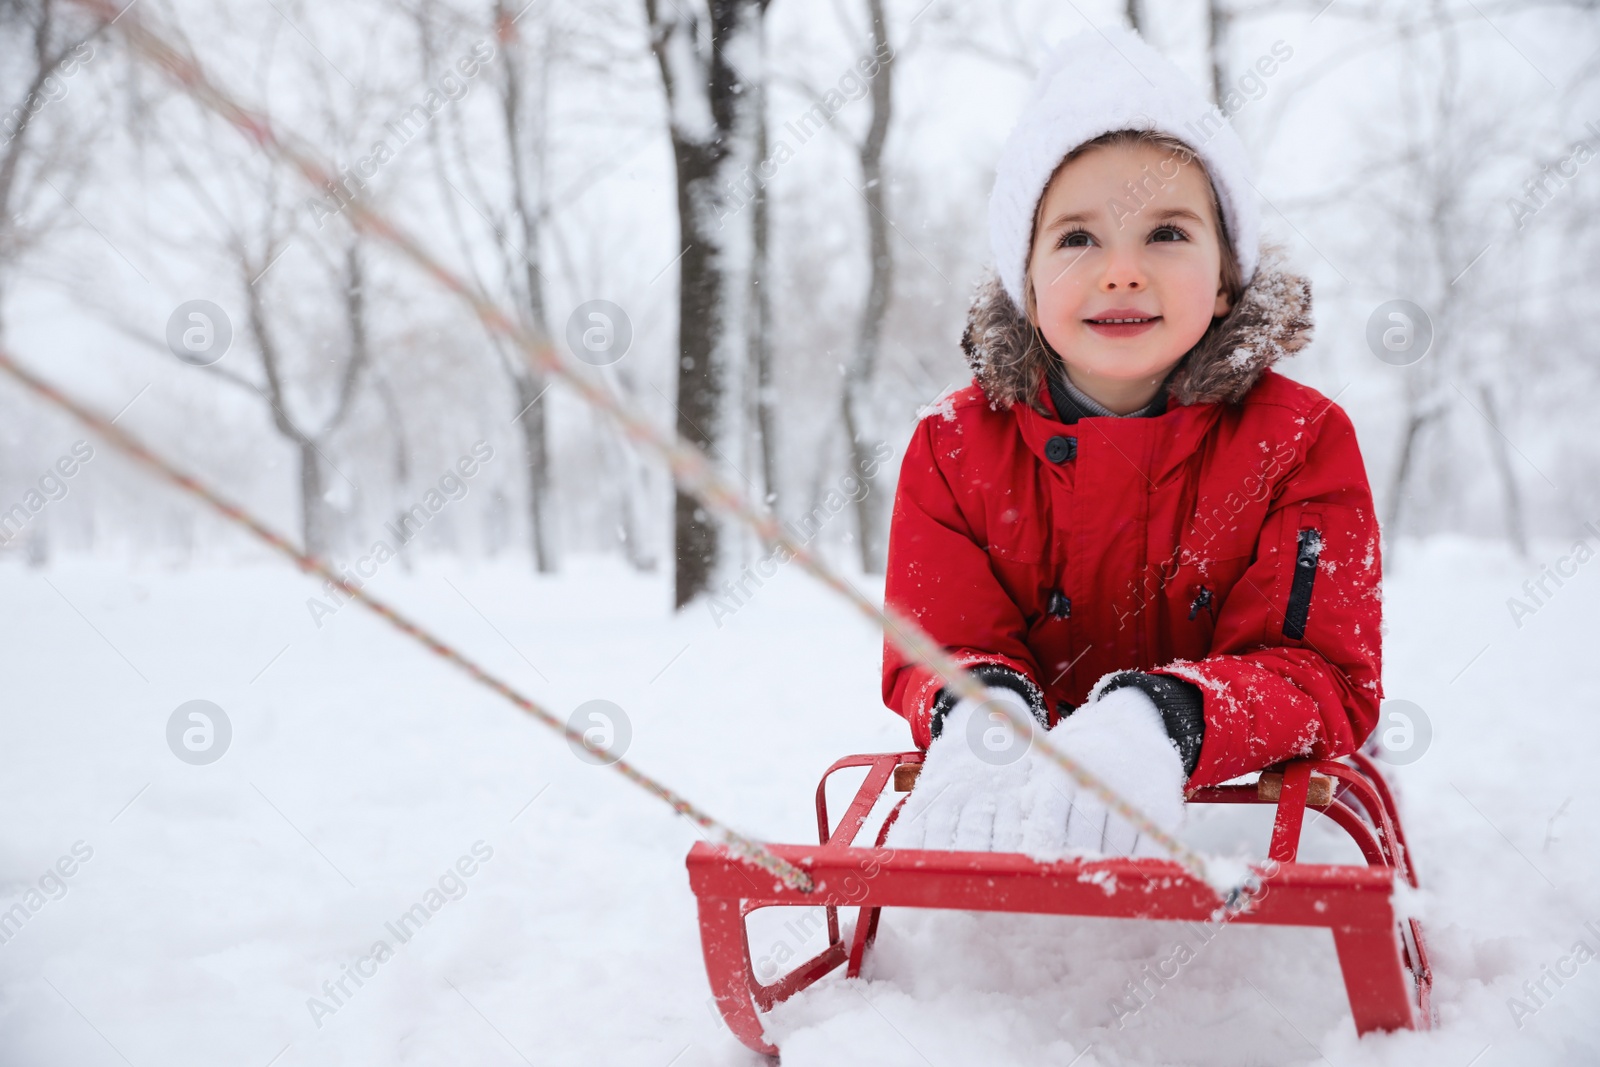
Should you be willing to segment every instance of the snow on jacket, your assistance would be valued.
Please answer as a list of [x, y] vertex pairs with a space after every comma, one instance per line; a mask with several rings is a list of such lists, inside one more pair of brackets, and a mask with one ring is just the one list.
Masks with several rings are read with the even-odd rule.
[[[966, 667], [994, 663], [1029, 680], [1051, 723], [1083, 702], [1107, 673], [1132, 669], [1187, 680], [1203, 692], [1204, 737], [1189, 788], [1215, 784], [1294, 756], [1336, 757], [1356, 750], [1375, 726], [1381, 694], [1381, 555], [1371, 493], [1351, 421], [1330, 399], [1269, 369], [1309, 343], [1310, 284], [1267, 262], [1229, 315], [1173, 370], [1165, 413], [1145, 418], [1087, 417], [1069, 426], [1058, 421], [1039, 373], [1021, 358], [1032, 331], [996, 281], [979, 289], [962, 342], [976, 380], [933, 406], [916, 428], [903, 460], [890, 533], [885, 600], [916, 619]], [[909, 721], [916, 745], [930, 744], [930, 718], [943, 682], [885, 642], [884, 702]]]

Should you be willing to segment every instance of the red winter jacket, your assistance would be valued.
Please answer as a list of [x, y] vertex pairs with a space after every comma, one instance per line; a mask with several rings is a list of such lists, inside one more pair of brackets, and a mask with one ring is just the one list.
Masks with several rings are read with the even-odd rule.
[[[1357, 749], [1375, 726], [1381, 696], [1381, 603], [1379, 539], [1369, 485], [1351, 421], [1334, 402], [1268, 368], [1309, 340], [1309, 285], [1265, 264], [1233, 312], [1169, 377], [1166, 413], [1142, 418], [1086, 417], [1069, 426], [1057, 421], [1040, 376], [1025, 373], [1029, 328], [996, 283], [979, 292], [963, 342], [977, 379], [939, 404], [920, 421], [905, 453], [893, 512], [886, 582], [886, 602], [913, 616], [964, 665], [999, 664], [1020, 672], [1043, 692], [1050, 719], [1084, 701], [1095, 682], [1110, 672], [1133, 669], [1185, 679], [1203, 691], [1204, 739], [1189, 788], [1218, 783], [1293, 756], [1337, 757]], [[909, 721], [916, 744], [926, 747], [941, 680], [885, 642], [884, 702]]]

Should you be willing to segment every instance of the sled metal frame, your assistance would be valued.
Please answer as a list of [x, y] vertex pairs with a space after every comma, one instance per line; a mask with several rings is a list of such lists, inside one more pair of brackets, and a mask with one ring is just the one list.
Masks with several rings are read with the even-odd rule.
[[[892, 779], [905, 789], [924, 755], [915, 751], [842, 757], [826, 771], [815, 792], [820, 846], [770, 845], [776, 854], [810, 874], [816, 888], [810, 893], [789, 889], [709, 843], [695, 843], [687, 858], [691, 886], [697, 898], [704, 959], [717, 1006], [733, 1034], [752, 1050], [776, 1057], [778, 1049], [766, 1040], [760, 1015], [844, 964], [849, 977], [859, 976], [885, 906], [1191, 921], [1210, 921], [1225, 903], [1214, 889], [1168, 858], [1036, 861], [1022, 854], [892, 849], [882, 846], [904, 800], [893, 807], [870, 848], [853, 844]], [[1263, 885], [1229, 922], [1328, 928], [1332, 933], [1357, 1033], [1432, 1027], [1431, 974], [1419, 920], [1397, 918], [1392, 897], [1396, 877], [1418, 885], [1390, 789], [1372, 759], [1358, 752], [1340, 761], [1297, 759], [1268, 769], [1257, 783], [1204, 787], [1188, 795], [1188, 803], [1275, 803], [1277, 810], [1268, 854], [1278, 866], [1255, 867]], [[828, 947], [771, 984], [758, 980], [751, 957], [746, 919], [753, 911], [774, 906], [823, 906], [826, 910]], [[1351, 835], [1367, 866], [1299, 863], [1298, 848], [1308, 806], [1326, 815]], [[868, 772], [837, 825], [831, 827], [826, 800], [827, 780], [839, 770], [863, 767]], [[839, 908], [859, 908], [848, 942], [840, 927]]]

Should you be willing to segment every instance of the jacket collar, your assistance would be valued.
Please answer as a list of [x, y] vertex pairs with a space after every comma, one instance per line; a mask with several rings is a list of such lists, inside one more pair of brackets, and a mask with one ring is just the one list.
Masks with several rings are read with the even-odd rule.
[[[1047, 386], [1042, 384], [1033, 404], [1016, 404], [1010, 409], [1027, 448], [1047, 467], [1066, 473], [1080, 463], [1110, 464], [1109, 469], [1120, 469], [1125, 463], [1127, 476], [1145, 481], [1151, 488], [1201, 449], [1205, 438], [1223, 414], [1223, 405], [1212, 403], [1168, 406], [1166, 412], [1145, 417], [1081, 416], [1068, 423], [1054, 418]], [[1059, 436], [1077, 439], [1075, 457], [1061, 464], [1050, 459], [1050, 440]]]

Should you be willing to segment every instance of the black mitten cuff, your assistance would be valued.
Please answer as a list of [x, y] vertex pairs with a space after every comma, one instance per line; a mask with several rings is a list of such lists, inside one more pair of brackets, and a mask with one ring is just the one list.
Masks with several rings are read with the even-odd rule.
[[[1041, 727], [1048, 728], [1049, 720], [1043, 693], [1036, 684], [1021, 673], [1002, 664], [990, 662], [978, 664], [967, 668], [976, 678], [991, 688], [1007, 688], [1019, 694], [1027, 703], [1034, 717]], [[936, 695], [931, 713], [930, 732], [933, 739], [940, 736], [945, 718], [960, 698], [948, 688], [942, 688]]]
[[1134, 686], [1149, 696], [1161, 714], [1167, 733], [1177, 748], [1183, 764], [1185, 777], [1192, 775], [1198, 764], [1204, 735], [1203, 693], [1198, 685], [1174, 677], [1137, 671], [1124, 671], [1115, 675], [1099, 691], [1100, 698], [1117, 688]]

